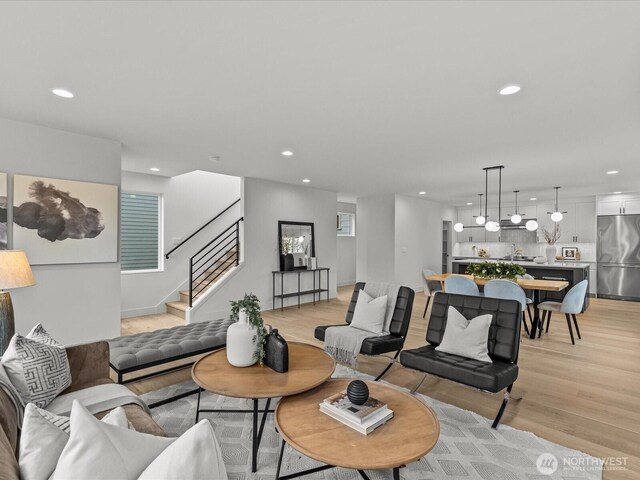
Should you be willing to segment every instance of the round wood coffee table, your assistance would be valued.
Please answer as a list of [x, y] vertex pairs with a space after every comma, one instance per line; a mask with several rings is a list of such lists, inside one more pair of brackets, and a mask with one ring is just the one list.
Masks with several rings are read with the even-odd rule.
[[[434, 412], [414, 396], [378, 382], [368, 381], [370, 395], [387, 404], [394, 413], [394, 418], [367, 435], [363, 435], [320, 411], [318, 406], [326, 398], [345, 389], [351, 380], [330, 380], [313, 390], [281, 400], [276, 409], [275, 420], [279, 431], [283, 438], [275, 479], [286, 480], [334, 467], [340, 467], [358, 470], [363, 479], [368, 478], [364, 470], [393, 469], [393, 479], [399, 480], [399, 468], [423, 457], [436, 445], [440, 432], [440, 424]], [[326, 465], [302, 472], [294, 473], [283, 477], [279, 476], [285, 442], [301, 453]]]
[[[285, 373], [278, 373], [268, 367], [257, 364], [250, 367], [240, 368], [228, 364], [225, 347], [201, 358], [192, 366], [192, 377], [199, 387], [196, 417], [197, 424], [200, 413], [212, 412], [227, 413], [253, 413], [252, 464], [252, 472], [256, 473], [257, 454], [267, 414], [274, 411], [269, 409], [271, 398], [286, 397], [310, 390], [320, 385], [330, 378], [335, 368], [335, 361], [321, 349], [311, 345], [295, 342], [288, 342], [289, 358], [289, 371]], [[202, 390], [229, 397], [253, 399], [253, 410], [231, 409], [200, 409], [200, 399]], [[258, 408], [258, 399], [268, 399], [263, 409]], [[258, 413], [262, 413], [261, 425], [258, 430]]]

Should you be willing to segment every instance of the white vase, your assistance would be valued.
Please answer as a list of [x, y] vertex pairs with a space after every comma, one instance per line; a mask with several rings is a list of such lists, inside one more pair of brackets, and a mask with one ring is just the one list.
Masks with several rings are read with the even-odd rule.
[[257, 337], [257, 331], [255, 327], [249, 324], [246, 311], [243, 309], [238, 313], [239, 320], [228, 327], [227, 334], [227, 339], [226, 346], [227, 358], [230, 364], [236, 367], [247, 367], [255, 364], [257, 360], [255, 357]]
[[547, 263], [551, 264], [555, 262], [555, 258], [557, 253], [556, 246], [554, 245], [547, 245], [545, 252], [547, 260]]

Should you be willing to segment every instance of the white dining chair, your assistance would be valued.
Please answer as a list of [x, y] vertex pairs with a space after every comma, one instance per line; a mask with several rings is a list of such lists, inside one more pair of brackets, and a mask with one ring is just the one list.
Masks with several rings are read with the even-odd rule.
[[544, 313], [540, 325], [540, 329], [537, 336], [540, 337], [545, 321], [547, 322], [545, 333], [548, 333], [551, 319], [553, 312], [557, 312], [564, 313], [566, 318], [572, 344], [575, 344], [573, 330], [571, 320], [573, 320], [578, 338], [581, 339], [581, 336], [577, 321], [576, 314], [582, 313], [583, 306], [588, 284], [588, 280], [583, 280], [572, 287], [561, 302], [546, 301], [539, 304], [538, 307]]
[[423, 315], [423, 318], [425, 318], [430, 301], [432, 296], [437, 292], [442, 291], [442, 287], [440, 282], [436, 281], [428, 281], [427, 278], [437, 273], [427, 268], [423, 268], [422, 271], [423, 288], [426, 299], [426, 303]]

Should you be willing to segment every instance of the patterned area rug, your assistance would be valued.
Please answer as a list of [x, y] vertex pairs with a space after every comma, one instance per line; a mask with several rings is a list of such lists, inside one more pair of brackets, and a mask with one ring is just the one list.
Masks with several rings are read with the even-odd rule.
[[[599, 460], [578, 451], [569, 449], [542, 439], [531, 433], [500, 425], [497, 430], [490, 429], [491, 421], [476, 414], [422, 395], [416, 395], [435, 411], [441, 423], [441, 435], [435, 448], [424, 458], [400, 470], [401, 478], [405, 480], [428, 480], [445, 479], [456, 480], [485, 479], [489, 480], [602, 479], [602, 468]], [[258, 456], [258, 472], [252, 475], [250, 466], [252, 414], [222, 414], [208, 413], [200, 416], [210, 420], [220, 442], [230, 480], [270, 480], [274, 478], [281, 439], [274, 427], [272, 415], [268, 417]], [[194, 424], [197, 395], [193, 395], [153, 409], [154, 418], [170, 436], [178, 436]], [[281, 476], [321, 465], [287, 446], [285, 450]], [[251, 401], [203, 393], [201, 408], [252, 408]], [[312, 480], [360, 480], [356, 471], [334, 468], [301, 478]], [[195, 388], [195, 383], [186, 382], [143, 395], [144, 400], [150, 403]], [[339, 366], [333, 376], [337, 378], [357, 378], [372, 380], [370, 376]], [[391, 471], [369, 471], [371, 480], [392, 479]]]

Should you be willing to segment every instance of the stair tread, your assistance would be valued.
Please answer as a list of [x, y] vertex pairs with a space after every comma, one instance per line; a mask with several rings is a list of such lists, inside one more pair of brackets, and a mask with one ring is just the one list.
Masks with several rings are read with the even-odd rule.
[[178, 310], [186, 311], [189, 305], [185, 302], [178, 301], [174, 301], [172, 302], [165, 302], [166, 305], [170, 307], [174, 308]]

